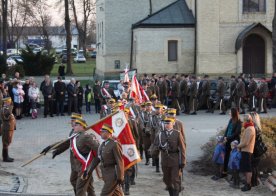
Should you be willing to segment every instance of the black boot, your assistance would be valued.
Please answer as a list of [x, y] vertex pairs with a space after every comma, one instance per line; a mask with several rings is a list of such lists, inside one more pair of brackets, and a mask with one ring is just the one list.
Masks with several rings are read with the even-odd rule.
[[241, 191], [245, 192], [251, 190], [251, 185], [249, 184], [245, 184], [244, 187], [241, 188]]
[[156, 173], [160, 173], [159, 164], [159, 158], [157, 158], [156, 160], [155, 158], [156, 168]]
[[140, 156], [142, 160], [143, 158], [143, 147], [140, 147], [139, 152], [140, 150]]
[[145, 155], [146, 161], [145, 165], [149, 165], [149, 158], [148, 151], [145, 151]]
[[3, 149], [2, 151], [3, 161], [6, 162], [13, 162], [14, 160], [14, 159], [9, 157], [8, 153], [8, 149]]
[[179, 191], [177, 190], [173, 190], [173, 196], [179, 196]]
[[125, 195], [129, 195], [130, 194], [129, 191], [130, 181], [130, 177], [127, 173], [127, 175], [125, 175], [125, 177], [124, 190], [123, 188], [124, 192]]
[[171, 188], [168, 188], [168, 191], [170, 196], [174, 196], [174, 192], [172, 191], [175, 191]]

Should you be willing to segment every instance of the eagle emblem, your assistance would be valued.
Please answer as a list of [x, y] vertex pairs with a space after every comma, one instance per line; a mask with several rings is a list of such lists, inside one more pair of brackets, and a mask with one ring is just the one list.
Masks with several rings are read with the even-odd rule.
[[123, 124], [123, 119], [122, 118], [118, 118], [115, 120], [115, 124], [117, 127], [121, 127]]
[[132, 148], [128, 148], [127, 151], [127, 153], [129, 157], [133, 157], [134, 155], [134, 149]]

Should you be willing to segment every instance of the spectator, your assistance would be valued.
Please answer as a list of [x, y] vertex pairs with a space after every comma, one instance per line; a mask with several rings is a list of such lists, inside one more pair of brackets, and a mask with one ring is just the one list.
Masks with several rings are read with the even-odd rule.
[[25, 94], [23, 90], [23, 86], [21, 85], [20, 81], [16, 80], [13, 85], [12, 94], [13, 92], [14, 100], [14, 105], [15, 109], [16, 119], [21, 119], [22, 117], [22, 109], [24, 98], [24, 96]]
[[72, 109], [73, 106], [73, 112], [77, 113], [78, 110], [77, 107], [78, 102], [77, 93], [76, 81], [73, 77], [70, 81], [71, 82], [67, 85], [68, 99], [68, 115], [71, 115]]
[[86, 109], [86, 113], [91, 113], [91, 107], [92, 97], [93, 97], [92, 95], [92, 91], [90, 86], [88, 85], [90, 84], [86, 84], [85, 95], [85, 101]]
[[2, 81], [6, 82], [10, 80], [7, 78], [5, 73], [2, 73], [2, 79], [1, 77]]
[[244, 128], [245, 128], [243, 136], [242, 136], [240, 144], [237, 146], [241, 151], [240, 171], [241, 172], [245, 174], [246, 182], [246, 183], [241, 189], [243, 192], [251, 190], [252, 167], [252, 156], [254, 148], [255, 143], [255, 139], [256, 135], [253, 120], [252, 122], [252, 117], [248, 114], [247, 113], [244, 117]]
[[101, 102], [100, 98], [101, 100], [100, 91], [101, 89], [100, 85], [100, 81], [96, 80], [95, 82], [95, 86], [93, 88], [94, 99], [95, 105], [95, 111], [97, 113], [95, 114], [100, 113], [101, 106]]
[[56, 112], [57, 116], [62, 115], [60, 116], [64, 116], [64, 104], [65, 98], [66, 86], [64, 82], [62, 80], [61, 76], [58, 76], [58, 80], [54, 85], [56, 100], [56, 105], [57, 103], [56, 107], [57, 105]]
[[77, 103], [78, 109], [78, 113], [80, 113], [81, 115], [82, 111], [83, 97], [83, 95], [84, 91], [82, 86], [81, 85], [80, 81], [76, 81], [77, 91], [77, 95], [78, 105]]
[[227, 174], [228, 164], [230, 154], [231, 150], [231, 142], [235, 140], [240, 141], [241, 127], [242, 129], [242, 123], [239, 117], [239, 113], [237, 108], [232, 108], [230, 113], [231, 117], [231, 118], [228, 123], [227, 127], [225, 131], [224, 137], [226, 142], [225, 149], [225, 157], [224, 170], [224, 174]]
[[50, 80], [50, 78], [48, 74], [47, 73], [44, 77], [44, 79], [41, 83], [40, 87], [40, 91], [42, 91], [43, 87], [44, 87], [46, 82]]
[[20, 73], [19, 72], [15, 72], [15, 75], [14, 75], [17, 80], [20, 80]]
[[233, 184], [233, 188], [239, 188], [240, 181], [239, 174], [239, 170], [241, 155], [242, 154], [238, 151], [237, 146], [240, 143], [236, 140], [235, 139], [232, 143], [231, 141], [231, 146], [232, 150], [230, 156], [229, 162], [228, 164], [228, 168], [231, 170], [232, 174]]
[[212, 159], [215, 164], [217, 165], [218, 169], [217, 174], [216, 174], [211, 178], [214, 180], [218, 180], [220, 178], [224, 177], [223, 173], [223, 169], [225, 153], [225, 149], [224, 140], [223, 136], [218, 136], [217, 139], [217, 144], [214, 151], [213, 159]]
[[272, 106], [275, 107], [276, 107], [276, 72], [275, 72], [272, 77], [271, 79], [271, 83], [272, 97]]
[[44, 117], [45, 119], [50, 112], [50, 116], [53, 117], [53, 105], [54, 91], [54, 87], [52, 86], [52, 82], [50, 80], [46, 80], [46, 82], [42, 89], [42, 93], [44, 97]]
[[61, 64], [58, 68], [58, 72], [59, 76], [63, 79], [65, 79], [65, 66], [62, 62]]
[[35, 118], [37, 118], [37, 107], [40, 100], [39, 99], [40, 96], [39, 89], [37, 86], [36, 82], [33, 81], [28, 91], [28, 96], [30, 100], [31, 109], [30, 112], [32, 116], [33, 120]]
[[30, 81], [27, 77], [23, 86], [23, 91], [24, 89], [25, 96], [23, 104], [23, 114], [26, 116], [30, 116], [30, 102], [28, 94], [29, 89], [30, 85]]

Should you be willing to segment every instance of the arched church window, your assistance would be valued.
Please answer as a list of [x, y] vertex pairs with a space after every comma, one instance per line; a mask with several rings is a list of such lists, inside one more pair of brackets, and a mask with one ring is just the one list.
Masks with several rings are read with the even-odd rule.
[[243, 13], [254, 12], [266, 12], [266, 0], [243, 0]]

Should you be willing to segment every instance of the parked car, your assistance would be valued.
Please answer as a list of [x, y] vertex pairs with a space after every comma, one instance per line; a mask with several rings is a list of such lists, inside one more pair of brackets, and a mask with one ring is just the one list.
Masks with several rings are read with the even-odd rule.
[[[62, 51], [60, 55], [60, 59], [61, 58], [65, 55], [67, 55], [67, 49], [62, 49]], [[71, 53], [73, 56], [77, 54], [77, 50], [75, 48], [71, 48]]]
[[80, 63], [81, 62], [85, 63], [86, 61], [86, 59], [83, 54], [76, 54], [78, 55], [74, 58], [74, 62]]
[[63, 63], [67, 63], [67, 55], [63, 55], [61, 61]]
[[42, 47], [38, 45], [39, 44], [29, 43], [28, 46], [30, 49], [38, 48]]
[[96, 58], [97, 52], [95, 51], [94, 50], [91, 54], [91, 58]]
[[56, 48], [55, 49], [56, 54], [61, 54], [63, 50], [65, 47], [66, 46], [60, 46]]
[[121, 97], [120, 96], [120, 92], [118, 88], [118, 84], [121, 82], [118, 80], [104, 80], [104, 82], [103, 80], [101, 85], [103, 88], [105, 81], [108, 81], [110, 85], [110, 88], [114, 90], [114, 93], [117, 98]]
[[42, 51], [42, 47], [37, 47], [39, 48], [34, 48], [33, 51], [34, 54], [38, 54], [37, 53]]
[[18, 63], [23, 63], [23, 60], [21, 56], [17, 55], [13, 55], [9, 57], [8, 57], [6, 61], [8, 66], [11, 67], [9, 66], [13, 66], [17, 64]]
[[7, 56], [16, 55], [21, 54], [21, 49], [9, 48], [11, 49], [7, 49]]

